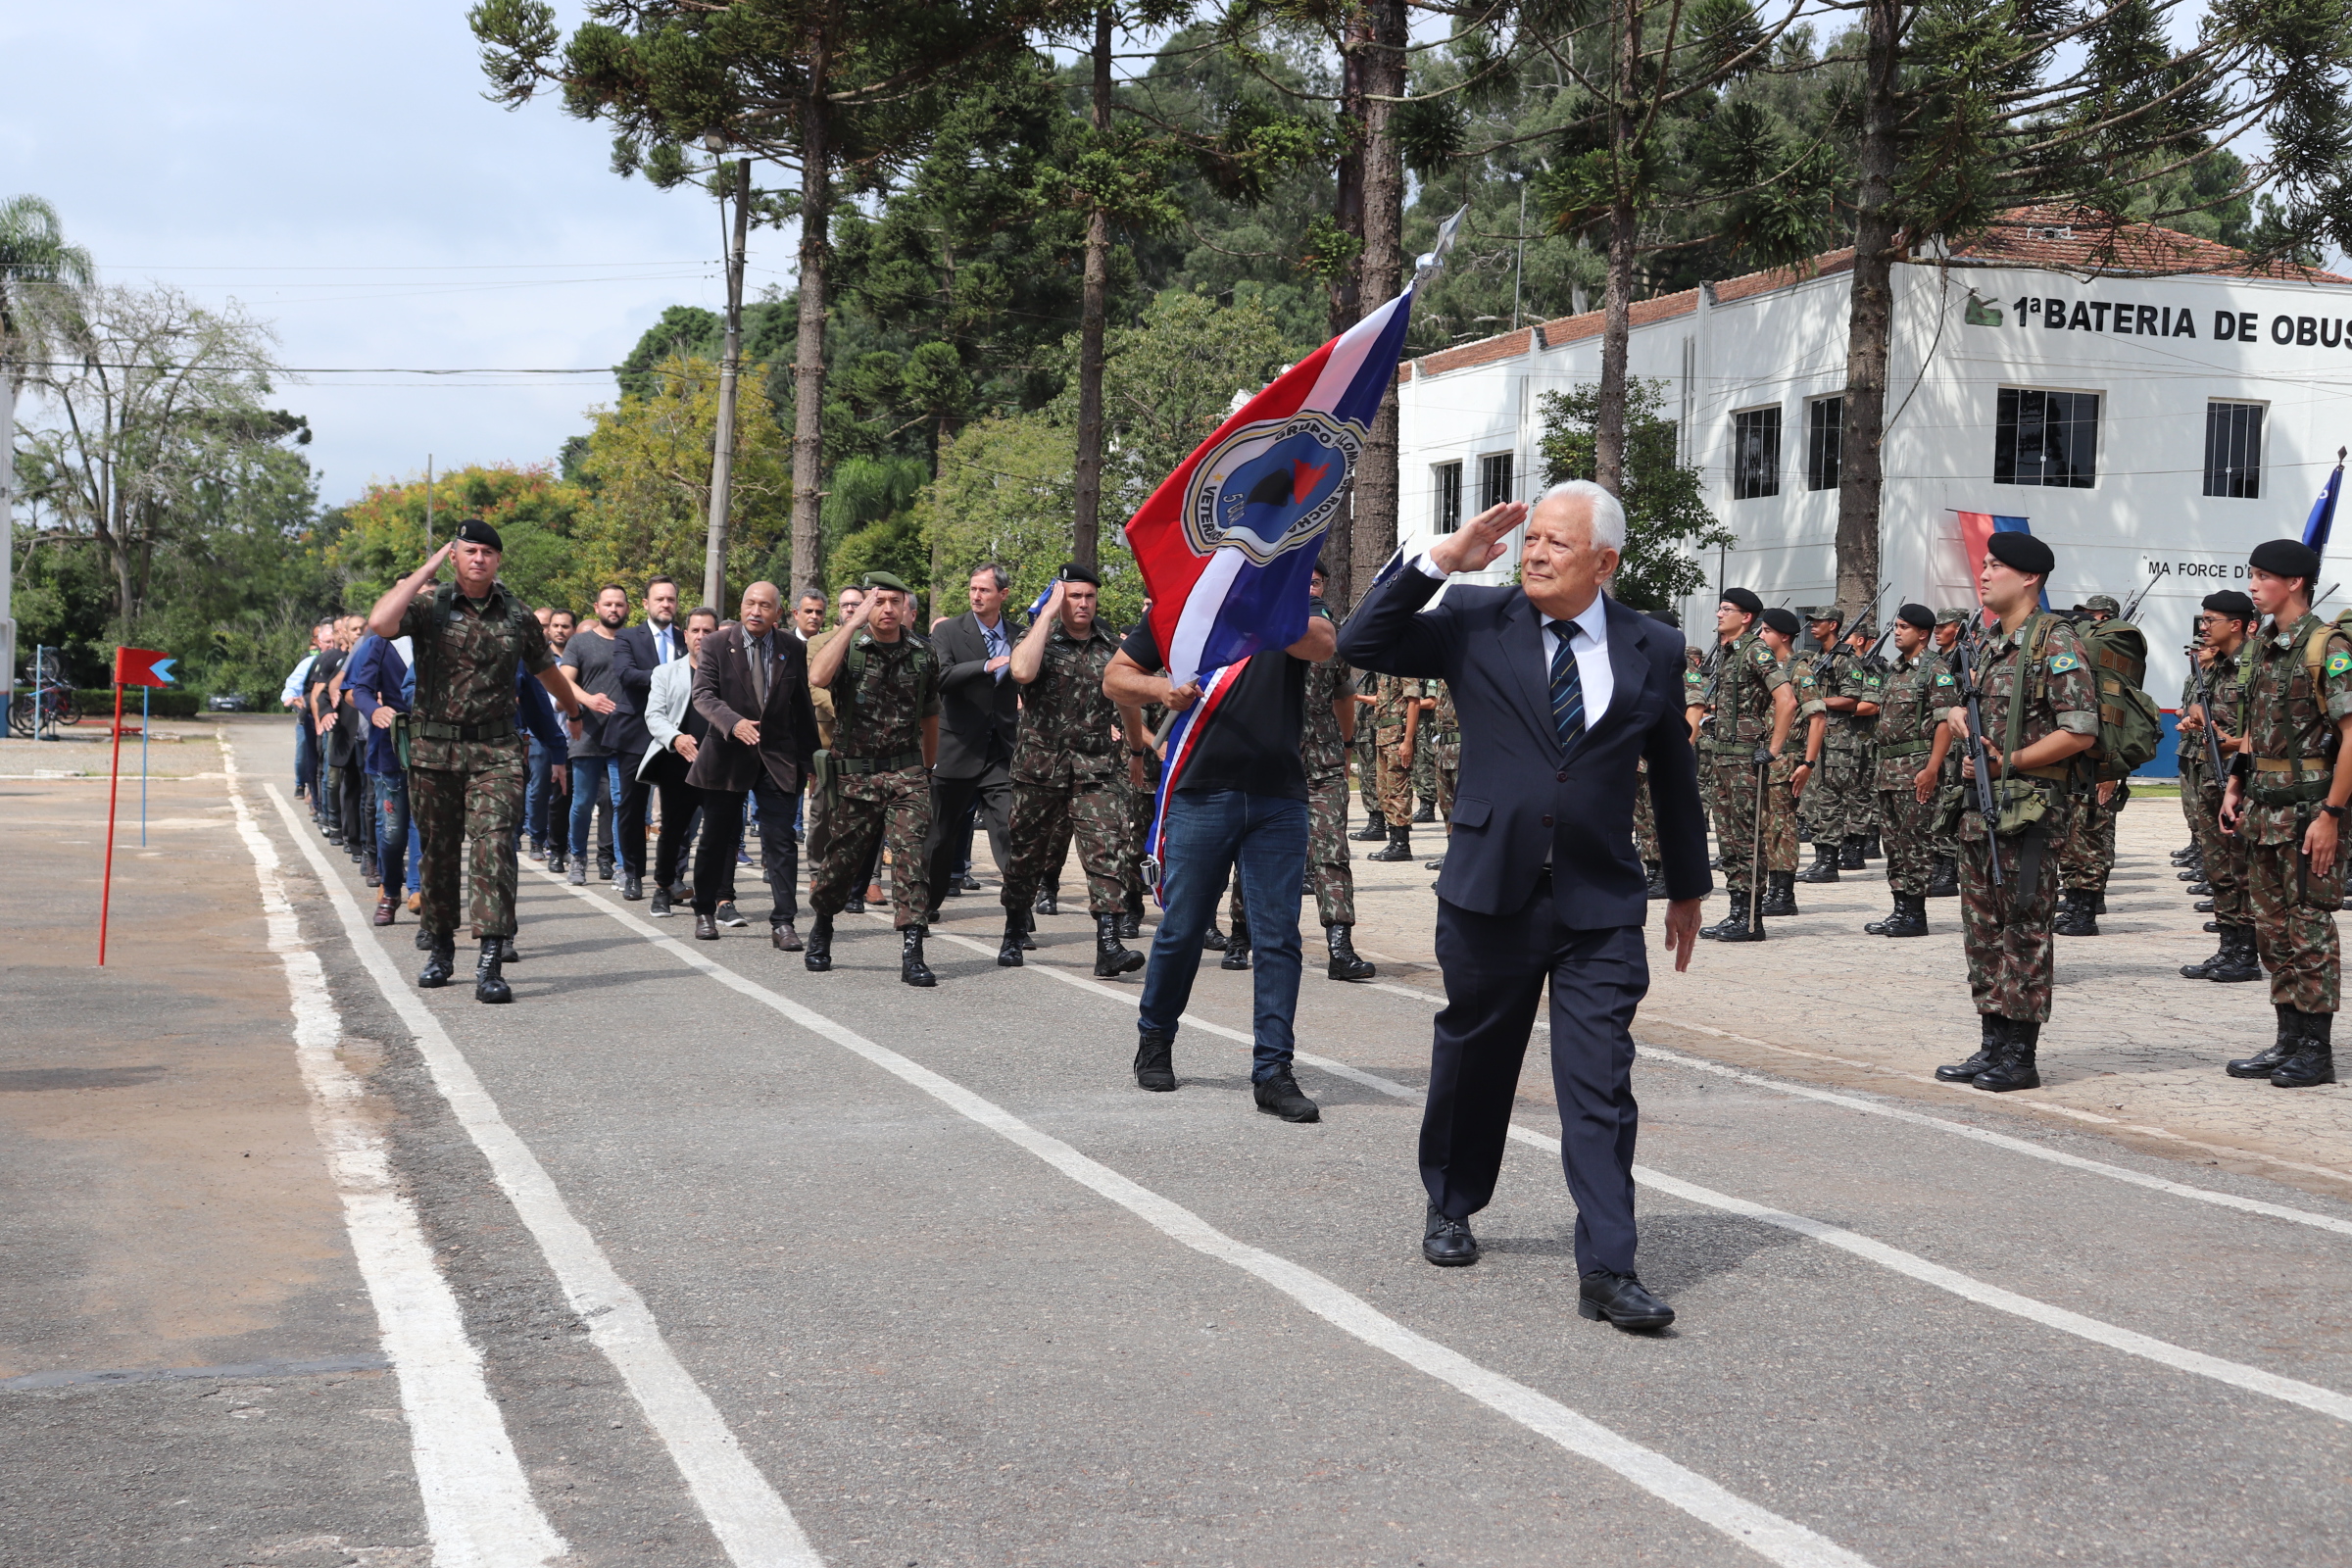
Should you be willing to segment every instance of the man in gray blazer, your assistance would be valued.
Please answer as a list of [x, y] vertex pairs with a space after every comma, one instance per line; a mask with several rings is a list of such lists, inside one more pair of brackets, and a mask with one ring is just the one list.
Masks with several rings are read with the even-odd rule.
[[[1419, 1159], [1428, 1197], [1424, 1255], [1440, 1267], [1475, 1263], [1479, 1253], [1467, 1220], [1493, 1197], [1535, 1009], [1549, 982], [1551, 1057], [1566, 1175], [1575, 1202], [1581, 1315], [1631, 1330], [1662, 1329], [1675, 1315], [1637, 1279], [1633, 1167], [1638, 1122], [1630, 1026], [1648, 986], [1646, 874], [1632, 840], [1638, 762], [1645, 760], [1670, 902], [1663, 931], [1678, 969], [1687, 968], [1709, 880], [1693, 753], [1684, 712], [1684, 645], [1680, 632], [1606, 598], [1624, 542], [1624, 515], [1615, 498], [1594, 484], [1575, 480], [1549, 489], [1533, 510], [1516, 501], [1493, 508], [1414, 560], [1391, 562], [1340, 633], [1339, 653], [1352, 664], [1390, 675], [1446, 679], [1458, 711], [1462, 748], [1448, 851], [1439, 882], [1436, 947], [1449, 1001], [1437, 1019]], [[1519, 586], [1455, 585], [1425, 611], [1448, 576], [1492, 566], [1526, 521]]]

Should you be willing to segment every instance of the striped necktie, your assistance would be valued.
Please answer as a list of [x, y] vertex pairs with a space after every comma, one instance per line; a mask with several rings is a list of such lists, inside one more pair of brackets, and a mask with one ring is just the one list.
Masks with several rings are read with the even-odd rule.
[[1551, 625], [1557, 644], [1550, 665], [1550, 697], [1555, 726], [1563, 753], [1571, 751], [1584, 728], [1584, 701], [1578, 660], [1570, 645], [1579, 628], [1575, 621], [1553, 621]]

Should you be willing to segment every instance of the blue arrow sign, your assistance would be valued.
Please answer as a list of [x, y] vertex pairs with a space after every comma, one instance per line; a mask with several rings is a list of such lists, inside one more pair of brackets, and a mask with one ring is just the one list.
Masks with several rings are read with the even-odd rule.
[[177, 661], [172, 658], [164, 658], [156, 661], [152, 667], [152, 671], [159, 681], [166, 683], [173, 683], [175, 679], [172, 672], [172, 667]]

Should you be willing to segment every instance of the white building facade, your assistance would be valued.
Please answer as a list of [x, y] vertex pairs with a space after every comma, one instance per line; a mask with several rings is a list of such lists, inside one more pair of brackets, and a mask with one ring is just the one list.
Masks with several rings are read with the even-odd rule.
[[[1908, 599], [1939, 607], [1975, 604], [1975, 566], [1963, 558], [1959, 511], [2022, 517], [2057, 554], [2049, 600], [2061, 608], [2102, 591], [2125, 601], [2148, 586], [2138, 618], [2151, 643], [2150, 693], [2169, 708], [2179, 693], [2198, 601], [2217, 587], [2243, 584], [2246, 552], [2266, 538], [2299, 535], [2312, 502], [2352, 435], [2352, 279], [2233, 275], [2225, 270], [2235, 253], [2158, 229], [2167, 269], [2098, 270], [2098, 237], [2020, 213], [1963, 268], [1923, 256], [1895, 269], [1881, 538], [1884, 618]], [[1683, 624], [1707, 638], [1719, 587], [1746, 585], [1772, 606], [1833, 600], [1851, 252], [1822, 258], [1810, 274], [1762, 273], [1636, 306], [1630, 373], [1661, 382], [1685, 460], [1700, 467], [1706, 503], [1740, 542], [1703, 562], [1709, 587], [1681, 608]], [[1400, 542], [1417, 547], [1496, 500], [1533, 497], [1543, 487], [1543, 395], [1599, 379], [1599, 316], [1592, 312], [1412, 361], [1400, 386]], [[2352, 549], [2328, 557], [2352, 586]], [[1505, 581], [1516, 561], [1507, 557], [1490, 576]], [[2184, 258], [2217, 270], [2178, 271]]]

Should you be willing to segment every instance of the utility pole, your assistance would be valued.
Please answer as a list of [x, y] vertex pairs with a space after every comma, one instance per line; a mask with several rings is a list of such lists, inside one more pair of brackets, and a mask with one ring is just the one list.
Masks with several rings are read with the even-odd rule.
[[434, 506], [434, 457], [428, 453], [425, 503], [424, 538], [424, 553], [429, 557], [435, 547], [433, 515]]
[[1514, 275], [1514, 300], [1512, 316], [1512, 330], [1516, 331], [1520, 324], [1524, 264], [1526, 178], [1522, 173], [1520, 180], [1517, 242]]
[[[720, 366], [719, 400], [714, 435], [703, 602], [724, 612], [725, 564], [727, 548], [740, 351], [742, 305], [751, 199], [751, 162], [747, 157], [734, 165], [732, 243], [726, 262], [727, 299], [723, 351]], [[723, 214], [727, 193], [720, 196]]]

